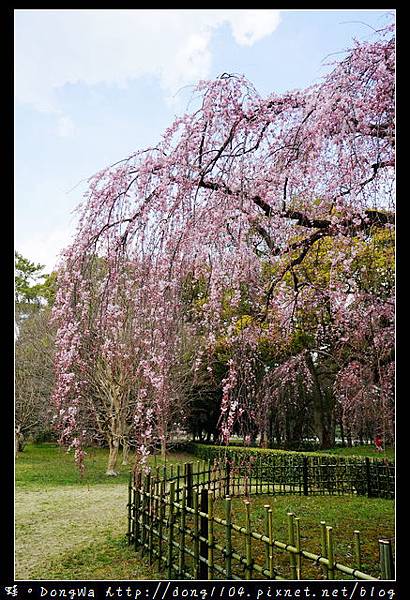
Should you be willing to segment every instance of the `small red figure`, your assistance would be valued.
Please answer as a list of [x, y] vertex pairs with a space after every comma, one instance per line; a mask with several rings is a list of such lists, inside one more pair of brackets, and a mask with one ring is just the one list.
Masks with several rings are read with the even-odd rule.
[[377, 451], [379, 452], [383, 451], [382, 439], [380, 435], [379, 434], [375, 437], [374, 441], [376, 448]]

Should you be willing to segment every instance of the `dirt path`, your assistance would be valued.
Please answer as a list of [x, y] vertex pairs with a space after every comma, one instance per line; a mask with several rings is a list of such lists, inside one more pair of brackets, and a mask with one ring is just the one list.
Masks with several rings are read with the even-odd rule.
[[16, 568], [15, 579], [36, 579], [36, 572], [45, 572], [49, 563], [68, 551], [76, 551], [87, 545], [108, 535], [125, 535], [127, 528], [127, 487], [117, 484], [96, 486], [82, 489], [77, 487], [56, 487], [41, 491], [17, 490], [15, 497], [16, 525], [15, 560]]

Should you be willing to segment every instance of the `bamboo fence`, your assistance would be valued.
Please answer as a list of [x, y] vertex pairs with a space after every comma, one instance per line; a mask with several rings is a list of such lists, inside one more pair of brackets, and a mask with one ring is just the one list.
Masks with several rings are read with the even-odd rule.
[[270, 487], [269, 492], [311, 495], [337, 495], [352, 494], [365, 495], [369, 497], [395, 498], [395, 466], [393, 461], [378, 458], [309, 454], [294, 452], [267, 450], [262, 452], [251, 449], [229, 448], [207, 446], [203, 447], [197, 444], [192, 444], [193, 451], [199, 454], [198, 458], [231, 465], [233, 471], [239, 472], [240, 476], [250, 473], [254, 484], [262, 481]]
[[[348, 566], [336, 561], [332, 527], [321, 521], [321, 550], [319, 555], [302, 546], [302, 537], [299, 519], [292, 513], [288, 513], [288, 540], [282, 541], [275, 538], [272, 507], [265, 504], [263, 531], [253, 530], [248, 496], [257, 494], [270, 495], [277, 493], [276, 484], [256, 469], [244, 471], [243, 465], [233, 467], [228, 461], [224, 464], [198, 461], [168, 469], [159, 467], [146, 473], [137, 473], [130, 478], [128, 502], [128, 543], [149, 559], [150, 565], [157, 561], [158, 570], [170, 579], [224, 579], [228, 580], [257, 579], [297, 580], [302, 579], [346, 579], [369, 580], [394, 578], [393, 550], [391, 540], [379, 540], [380, 566], [379, 578], [363, 572], [360, 531], [353, 531], [352, 542], [354, 565]], [[232, 497], [244, 495], [245, 527], [235, 524], [232, 513]], [[300, 493], [311, 492], [302, 472]], [[287, 484], [295, 494], [296, 485]], [[283, 491], [280, 483], [279, 492]]]

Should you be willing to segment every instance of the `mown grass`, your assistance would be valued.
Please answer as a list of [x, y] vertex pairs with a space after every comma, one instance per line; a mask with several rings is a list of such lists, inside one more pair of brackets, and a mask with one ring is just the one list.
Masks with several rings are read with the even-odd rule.
[[[87, 449], [84, 475], [81, 477], [72, 454], [54, 444], [28, 445], [16, 459], [15, 478], [16, 489], [15, 494], [15, 579], [97, 580], [123, 580], [159, 578], [159, 574], [126, 545], [128, 484], [131, 466], [118, 465], [119, 476], [108, 478], [105, 474], [108, 454], [106, 449], [94, 448]], [[192, 460], [192, 456], [181, 453], [167, 456], [167, 464], [176, 464]], [[161, 458], [152, 456], [148, 461], [152, 466], [164, 464]]]
[[[123, 485], [128, 483], [131, 465], [121, 465], [120, 459], [116, 468], [119, 473], [118, 477], [106, 477], [105, 472], [107, 463], [108, 451], [103, 448], [88, 448], [85, 463], [85, 468], [83, 477], [75, 464], [73, 454], [54, 444], [48, 443], [38, 445], [28, 444], [23, 452], [19, 454], [16, 460], [15, 482], [17, 487], [37, 487], [41, 488], [53, 486], [72, 485], [83, 487], [100, 484], [106, 485], [110, 484]], [[167, 456], [167, 464], [174, 464], [192, 460], [192, 456], [184, 453], [175, 453]], [[151, 456], [148, 463], [153, 466], [164, 464], [160, 456]]]
[[[265, 496], [250, 497], [251, 529], [260, 533], [264, 533], [265, 505], [269, 505], [273, 509], [274, 539], [288, 543], [288, 512], [292, 512], [300, 519], [301, 541], [301, 548], [316, 554], [321, 554], [321, 540], [320, 521], [323, 520], [333, 528], [336, 561], [352, 568], [356, 567], [353, 542], [355, 530], [359, 530], [362, 544], [362, 563], [361, 570], [376, 577], [379, 576], [379, 538], [394, 540], [394, 501], [385, 499], [371, 499], [360, 496]], [[290, 563], [289, 554], [276, 548], [274, 564], [279, 575], [286, 578], [290, 577]], [[245, 512], [242, 498], [232, 498], [232, 521], [245, 528]], [[304, 559], [302, 572], [304, 578], [316, 579], [322, 577], [322, 568]], [[252, 539], [253, 549], [252, 556], [262, 567], [264, 564], [264, 543]], [[232, 542], [244, 557], [245, 554], [245, 536], [235, 532]], [[224, 518], [224, 500], [218, 500], [215, 505], [219, 517]], [[215, 535], [219, 534], [216, 527]]]
[[[84, 477], [80, 477], [72, 455], [52, 444], [28, 445], [16, 461], [16, 579], [47, 580], [133, 580], [162, 578], [155, 565], [150, 566], [147, 561], [126, 544], [127, 516], [127, 487], [130, 466], [119, 466], [120, 475], [115, 478], [105, 476], [107, 453], [106, 449], [89, 449]], [[291, 511], [301, 518], [302, 534], [302, 546], [314, 552], [319, 550], [319, 521], [324, 520], [333, 527], [337, 546], [337, 560], [350, 565], [352, 553], [351, 542], [354, 528], [362, 532], [364, 561], [363, 570], [376, 571], [378, 560], [377, 540], [380, 536], [392, 538], [394, 534], [394, 501], [353, 497], [313, 497], [252, 497], [252, 526], [257, 531], [263, 532], [263, 504], [270, 503], [274, 510], [275, 539], [286, 541], [287, 529], [286, 512]], [[233, 499], [233, 520], [241, 526], [244, 522], [243, 499]], [[170, 464], [184, 463], [196, 458], [186, 454], [170, 454], [166, 461]], [[278, 566], [286, 572], [289, 557], [278, 556]], [[157, 457], [152, 457], [149, 462], [154, 466], [163, 462]], [[217, 510], [223, 511], [223, 507], [217, 503]]]

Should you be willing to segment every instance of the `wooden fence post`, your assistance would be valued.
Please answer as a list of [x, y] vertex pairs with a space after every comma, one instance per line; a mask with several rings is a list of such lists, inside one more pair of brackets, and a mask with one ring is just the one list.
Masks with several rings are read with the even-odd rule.
[[180, 498], [180, 482], [181, 472], [181, 468], [180, 464], [177, 464], [176, 470], [177, 468], [177, 472], [176, 479], [177, 477], [176, 490], [176, 502], [180, 503], [179, 502]]
[[193, 503], [193, 463], [185, 463], [185, 475], [186, 497], [186, 506], [192, 509]]
[[273, 513], [271, 508], [269, 508], [268, 513], [269, 536], [269, 565], [270, 579], [273, 579], [275, 573], [273, 563], [273, 557], [274, 559], [273, 553], [274, 543], [273, 545], [274, 540], [273, 535]]
[[179, 577], [183, 578], [185, 566], [185, 539], [186, 517], [186, 490], [185, 486], [182, 490], [180, 522], [179, 550], [179, 560], [178, 565]]
[[226, 463], [226, 485], [225, 494], [226, 496], [230, 496], [230, 471], [231, 471], [229, 459], [228, 459]]
[[167, 567], [167, 571], [168, 579], [172, 579], [173, 563], [172, 565], [173, 555], [173, 551], [174, 519], [174, 512], [175, 490], [175, 481], [170, 481], [170, 491], [169, 500], [170, 502], [169, 507], [168, 530], [168, 546]]
[[[264, 519], [264, 534], [267, 538], [271, 537], [269, 535], [269, 513], [270, 505], [264, 505], [265, 512]], [[265, 570], [269, 570], [270, 560], [270, 544], [269, 542], [265, 542]]]
[[134, 507], [133, 505], [134, 519], [134, 548], [136, 552], [138, 546], [140, 542], [140, 528], [139, 519], [140, 515], [141, 495], [141, 473], [138, 473], [135, 478]]
[[309, 492], [308, 479], [308, 457], [304, 456], [303, 459], [303, 493], [306, 497], [307, 496]]
[[213, 507], [213, 494], [210, 489], [208, 492], [208, 579], [211, 580], [213, 579], [214, 552], [214, 522], [213, 518], [214, 514]]
[[133, 494], [132, 475], [132, 471], [130, 474], [128, 489], [128, 502], [127, 506], [128, 510], [128, 531], [127, 536], [129, 546], [132, 542], [133, 526], [132, 511], [133, 513]]
[[150, 488], [150, 472], [148, 472], [143, 479], [142, 500], [141, 504], [142, 520], [141, 543], [141, 556], [143, 556], [145, 552], [145, 546], [147, 538], [147, 524], [148, 520], [147, 516], [149, 511], [148, 506], [149, 500], [148, 496], [148, 492]]
[[252, 564], [251, 533], [250, 507], [250, 502], [247, 500], [245, 501], [246, 519], [246, 532], [245, 536], [246, 558], [246, 566], [245, 579], [250, 581], [252, 574]]
[[370, 498], [372, 495], [371, 481], [370, 466], [370, 461], [369, 457], [365, 457], [365, 466], [366, 476], [367, 496]]
[[[201, 515], [200, 520], [200, 534], [201, 538], [200, 543], [200, 556], [208, 561], [208, 547], [207, 543], [208, 537], [208, 490], [204, 486], [201, 490], [201, 496], [200, 509], [201, 513], [205, 513], [206, 517]], [[199, 569], [199, 578], [204, 580], [208, 578], [208, 571], [207, 562], [200, 560]]]
[[165, 496], [165, 487], [166, 483], [164, 479], [160, 483], [160, 503], [159, 512], [158, 535], [158, 567], [161, 572], [162, 568], [162, 556], [163, 534], [163, 527], [165, 516], [166, 497]]
[[193, 519], [193, 551], [194, 555], [193, 560], [194, 576], [195, 581], [200, 578], [200, 571], [199, 548], [199, 512], [198, 493], [195, 489], [193, 492], [193, 508], [194, 512]]
[[328, 561], [328, 579], [334, 580], [334, 561], [333, 538], [333, 528], [327, 525], [326, 530], [327, 555]]
[[231, 515], [231, 499], [228, 495], [225, 500], [225, 507], [226, 529], [226, 550], [225, 559], [226, 575], [226, 579], [228, 580], [232, 579], [232, 538]]
[[149, 564], [151, 565], [153, 561], [153, 533], [155, 520], [157, 513], [155, 509], [155, 501], [156, 489], [157, 485], [155, 480], [151, 480], [149, 490], [148, 519], [149, 519], [148, 540]]
[[[325, 558], [327, 558], [327, 549], [326, 528], [326, 524], [325, 520], [320, 522], [321, 532], [321, 555]], [[328, 577], [328, 570], [327, 565], [323, 564], [322, 567], [324, 575], [327, 580]]]
[[394, 579], [394, 564], [393, 557], [392, 548], [390, 540], [379, 540], [380, 561], [381, 579], [385, 580], [389, 580]]
[[[295, 517], [294, 513], [291, 512], [287, 513], [288, 517], [288, 542], [290, 546], [295, 546], [294, 518]], [[296, 556], [293, 552], [289, 552], [290, 567], [291, 577], [292, 581], [297, 579]]]
[[300, 524], [300, 519], [296, 516], [294, 520], [296, 529], [295, 532], [295, 543], [297, 551], [296, 560], [296, 569], [297, 579], [300, 580], [302, 579], [302, 562], [301, 547]]
[[199, 488], [200, 481], [201, 465], [201, 464], [199, 460], [197, 460], [196, 463], [196, 484]]
[[360, 533], [357, 529], [354, 532], [354, 538], [355, 558], [356, 566], [357, 570], [361, 570], [362, 566], [361, 559], [361, 548]]

